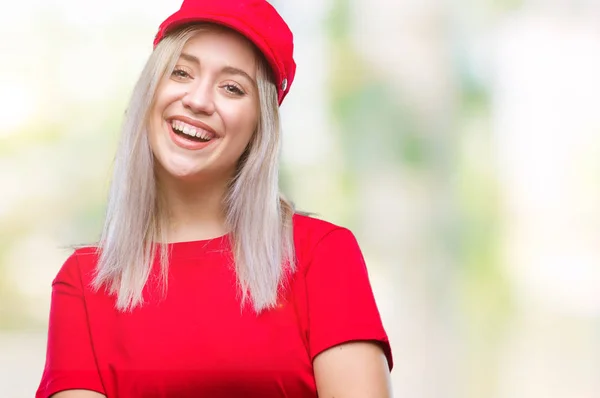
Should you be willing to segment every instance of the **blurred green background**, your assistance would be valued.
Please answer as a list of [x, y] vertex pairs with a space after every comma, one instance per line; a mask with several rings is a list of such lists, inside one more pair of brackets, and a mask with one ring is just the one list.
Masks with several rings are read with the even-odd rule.
[[[282, 187], [299, 208], [353, 229], [364, 250], [377, 300], [394, 349], [393, 385], [396, 398], [556, 397], [585, 398], [600, 397], [600, 46], [600, 1], [534, 0], [281, 0], [273, 2], [294, 31], [298, 72], [291, 92], [282, 107], [284, 134]], [[0, 396], [32, 398], [43, 369], [51, 281], [75, 244], [95, 242], [100, 232], [110, 168], [122, 116], [134, 83], [150, 51], [158, 24], [180, 6], [180, 1], [107, 0], [100, 2], [65, 0], [17, 2], [0, 14], [0, 303]]]

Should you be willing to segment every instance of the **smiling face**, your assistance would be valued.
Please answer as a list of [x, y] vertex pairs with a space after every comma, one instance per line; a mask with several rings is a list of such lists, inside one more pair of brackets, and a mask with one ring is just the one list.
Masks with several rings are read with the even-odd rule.
[[248, 145], [257, 126], [260, 112], [257, 84], [257, 60], [254, 48], [243, 36], [225, 29], [205, 28], [195, 33], [187, 42], [172, 72], [162, 80], [157, 88], [148, 123], [149, 144], [156, 160], [158, 179], [196, 180], [209, 178], [230, 179], [234, 175], [238, 161]]

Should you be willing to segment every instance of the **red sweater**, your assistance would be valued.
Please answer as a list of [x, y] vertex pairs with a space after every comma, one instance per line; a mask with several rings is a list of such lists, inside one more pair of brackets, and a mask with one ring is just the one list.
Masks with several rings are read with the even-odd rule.
[[152, 276], [144, 291], [145, 305], [128, 313], [115, 311], [115, 297], [102, 292], [94, 293], [89, 287], [97, 260], [94, 248], [78, 249], [66, 261], [53, 283], [46, 364], [36, 398], [45, 398], [65, 389], [89, 389], [105, 394], [108, 398], [167, 397], [179, 398], [220, 397], [317, 397], [312, 361], [317, 354], [335, 345], [355, 340], [375, 340], [382, 346], [391, 371], [392, 359], [390, 347], [374, 298], [362, 254], [354, 236], [349, 230], [310, 217], [294, 215], [294, 233], [298, 268], [277, 308], [257, 315], [248, 304], [241, 308], [235, 273], [231, 266], [230, 244], [227, 236], [210, 240], [169, 244], [171, 251], [167, 293], [164, 297]]

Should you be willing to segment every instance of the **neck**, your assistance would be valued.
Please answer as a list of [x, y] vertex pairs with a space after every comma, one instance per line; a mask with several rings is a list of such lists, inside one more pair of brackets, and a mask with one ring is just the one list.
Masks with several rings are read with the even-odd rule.
[[163, 213], [166, 218], [166, 236], [167, 242], [176, 242], [211, 239], [221, 236], [229, 232], [226, 225], [226, 210], [224, 204], [224, 199], [227, 192], [228, 181], [226, 179], [199, 181], [192, 182], [176, 180], [172, 178], [161, 178], [160, 183], [160, 194]]

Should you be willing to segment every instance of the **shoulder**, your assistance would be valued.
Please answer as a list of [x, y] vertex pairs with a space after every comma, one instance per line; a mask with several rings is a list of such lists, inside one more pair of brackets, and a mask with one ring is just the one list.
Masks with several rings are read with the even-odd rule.
[[359, 247], [354, 235], [348, 228], [320, 219], [310, 216], [296, 213], [293, 218], [296, 255], [299, 263], [309, 263], [317, 252], [330, 251], [347, 248], [348, 246], [355, 247]]
[[70, 285], [84, 286], [85, 287], [89, 286], [92, 280], [98, 259], [97, 247], [87, 246], [75, 249], [67, 258], [58, 272], [52, 284], [62, 283], [66, 283]]
[[351, 232], [346, 228], [332, 223], [322, 219], [316, 218], [312, 216], [300, 213], [294, 213], [293, 220], [294, 237], [296, 244], [309, 245], [319, 244], [317, 243], [334, 232], [345, 231], [349, 233]]

